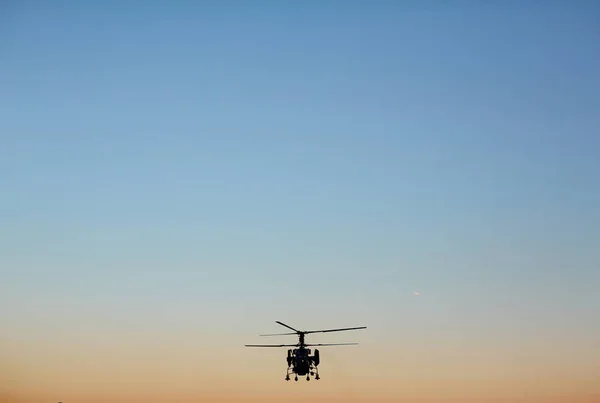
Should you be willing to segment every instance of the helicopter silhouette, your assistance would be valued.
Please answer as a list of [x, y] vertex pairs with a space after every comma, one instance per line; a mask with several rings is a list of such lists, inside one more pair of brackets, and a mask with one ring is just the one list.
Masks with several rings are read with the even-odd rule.
[[311, 349], [306, 347], [321, 346], [331, 346], [356, 345], [359, 343], [340, 343], [308, 344], [305, 343], [305, 335], [315, 333], [324, 333], [353, 330], [366, 329], [366, 326], [347, 328], [343, 328], [322, 330], [300, 331], [279, 321], [275, 321], [276, 323], [294, 331], [291, 333], [271, 334], [259, 335], [264, 336], [297, 335], [299, 338], [298, 344], [245, 345], [245, 347], [296, 347], [287, 351], [287, 362], [288, 366], [285, 380], [290, 381], [290, 374], [295, 374], [295, 381], [298, 381], [298, 376], [306, 376], [306, 380], [310, 382], [310, 376], [315, 376], [316, 381], [320, 379], [318, 371], [318, 366], [320, 362], [320, 357], [319, 350], [315, 348], [313, 356], [311, 353]]

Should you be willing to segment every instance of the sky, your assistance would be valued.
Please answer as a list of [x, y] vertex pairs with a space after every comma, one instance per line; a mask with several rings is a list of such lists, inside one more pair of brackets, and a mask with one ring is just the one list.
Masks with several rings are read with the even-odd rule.
[[[2, 403], [280, 402], [310, 399], [315, 402], [458, 402], [589, 403], [600, 397], [600, 136], [600, 7], [594, 1], [502, 2], [331, 1], [257, 2], [1, 2], [0, 13], [0, 397]], [[359, 346], [321, 348], [320, 381], [285, 382], [285, 349], [244, 349], [244, 343], [295, 342], [294, 338], [264, 339], [257, 334], [283, 331], [276, 319], [303, 330], [367, 325], [367, 330], [307, 336], [309, 342], [359, 342]]]

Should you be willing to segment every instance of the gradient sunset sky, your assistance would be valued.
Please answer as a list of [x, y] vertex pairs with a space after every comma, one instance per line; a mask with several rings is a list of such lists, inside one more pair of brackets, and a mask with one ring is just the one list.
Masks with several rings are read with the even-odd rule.
[[[67, 403], [298, 402], [310, 397], [312, 402], [573, 403], [600, 401], [600, 3], [592, 1], [503, 2], [397, 1], [252, 1], [176, 2], [8, 1], [0, 5], [0, 403]], [[303, 329], [368, 325], [368, 330], [310, 336], [309, 342], [359, 342], [360, 346], [321, 348], [320, 381], [285, 382], [285, 349], [244, 349], [245, 343], [294, 342], [295, 338], [259, 338], [257, 334], [284, 332], [275, 319]]]

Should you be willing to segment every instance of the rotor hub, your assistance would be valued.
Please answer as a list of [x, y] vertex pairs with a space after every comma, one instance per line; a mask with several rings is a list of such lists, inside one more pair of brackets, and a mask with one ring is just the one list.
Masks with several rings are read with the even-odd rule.
[[300, 332], [298, 333], [299, 339], [299, 343], [300, 347], [303, 347], [305, 343], [305, 334], [304, 332]]

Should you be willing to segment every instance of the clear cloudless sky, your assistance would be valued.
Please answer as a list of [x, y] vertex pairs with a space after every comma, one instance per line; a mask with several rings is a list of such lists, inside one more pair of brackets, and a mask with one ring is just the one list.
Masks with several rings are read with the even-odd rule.
[[[9, 403], [200, 402], [273, 402], [309, 398], [316, 402], [591, 402], [600, 397], [600, 6], [594, 1], [501, 2], [397, 1], [257, 1], [196, 2], [81, 2], [3, 1], [0, 8], [0, 401]], [[367, 325], [368, 330], [311, 336], [310, 342], [358, 341], [360, 346], [322, 348], [321, 381], [285, 383], [285, 349], [245, 349], [244, 343], [293, 342], [294, 338], [266, 339], [256, 335], [282, 331], [275, 319], [305, 329]]]

